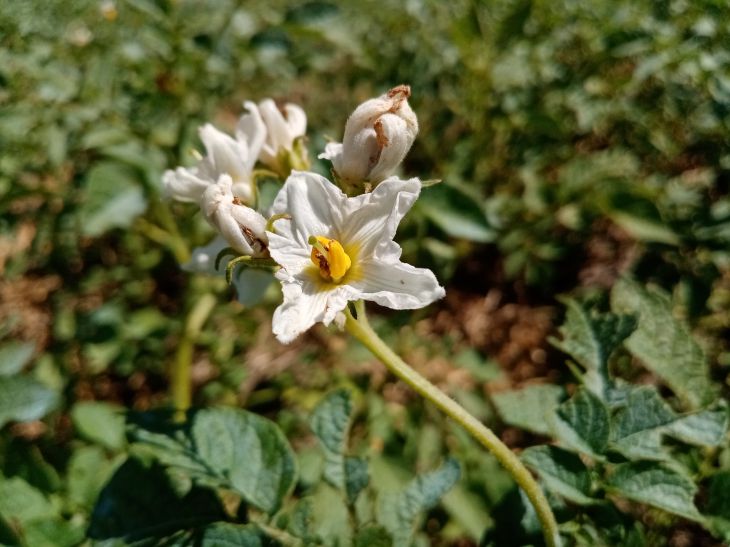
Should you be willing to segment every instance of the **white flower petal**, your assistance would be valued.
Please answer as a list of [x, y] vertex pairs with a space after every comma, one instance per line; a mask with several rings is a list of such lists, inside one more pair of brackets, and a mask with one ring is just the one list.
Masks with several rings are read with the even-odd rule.
[[342, 168], [342, 150], [343, 146], [342, 143], [330, 142], [325, 145], [325, 152], [320, 153], [318, 157], [320, 159], [326, 159], [331, 161], [333, 165], [334, 170], [339, 174]]
[[162, 178], [165, 197], [184, 202], [197, 202], [207, 187], [209, 182], [198, 177], [198, 169], [194, 167], [188, 168], [179, 167], [174, 170], [166, 170]]
[[[348, 198], [336, 186], [320, 175], [309, 172], [293, 171], [276, 197], [272, 209], [272, 214], [287, 214], [291, 215], [291, 220], [280, 220], [275, 223], [276, 232], [286, 238], [296, 242], [299, 247], [309, 250], [308, 238], [313, 235], [332, 236], [332, 228], [341, 224], [341, 216], [340, 211], [343, 203]], [[281, 263], [274, 254], [277, 243], [272, 243], [272, 256], [277, 262]]]
[[380, 150], [379, 156], [377, 161], [368, 174], [368, 179], [371, 183], [376, 184], [390, 175], [398, 167], [405, 157], [413, 142], [415, 135], [411, 136], [408, 130], [408, 123], [397, 115], [387, 113], [380, 117], [376, 123], [378, 123], [384, 139], [386, 143]]
[[249, 179], [250, 173], [242, 161], [249, 156], [247, 143], [239, 141], [220, 131], [210, 124], [205, 124], [199, 131], [201, 139], [206, 149], [207, 157], [210, 163], [210, 167], [216, 175], [227, 174], [236, 182], [241, 182]]
[[267, 129], [256, 104], [250, 101], [246, 101], [243, 105], [249, 112], [240, 118], [236, 128], [236, 135], [238, 140], [248, 143], [248, 154], [244, 161], [244, 165], [247, 173], [251, 173], [260, 154], [263, 145], [266, 140], [268, 134]]
[[360, 298], [372, 301], [384, 306], [394, 309], [416, 309], [428, 305], [444, 296], [445, 292], [431, 271], [423, 268], [417, 268], [401, 262], [387, 263], [377, 260], [368, 260], [361, 264], [361, 278], [351, 285], [360, 291]]
[[380, 257], [397, 250], [396, 260], [400, 255], [400, 247], [392, 241], [399, 223], [417, 199], [421, 189], [421, 182], [416, 178], [405, 180], [393, 177], [380, 183], [373, 192], [352, 198], [348, 201], [356, 205], [346, 216], [347, 220], [346, 226], [342, 230], [341, 236], [344, 241], [355, 242], [360, 246], [360, 255]]
[[[273, 332], [281, 343], [287, 344], [294, 340], [297, 336], [310, 328], [317, 322], [323, 320], [327, 306], [327, 292], [318, 291], [316, 285], [310, 280], [304, 279], [294, 280], [281, 269], [276, 275], [282, 282], [284, 301], [274, 312], [272, 324]], [[284, 279], [292, 279], [288, 282]]]
[[286, 120], [289, 130], [290, 135], [293, 140], [306, 134], [307, 120], [306, 114], [300, 106], [292, 103], [287, 103], [284, 108], [286, 116]]
[[200, 200], [201, 209], [209, 223], [223, 236], [232, 248], [244, 255], [255, 256], [263, 251], [267, 242], [267, 236], [265, 231], [266, 221], [262, 215], [247, 206], [237, 203], [231, 191], [232, 186], [230, 176], [222, 175], [217, 183], [209, 185]]

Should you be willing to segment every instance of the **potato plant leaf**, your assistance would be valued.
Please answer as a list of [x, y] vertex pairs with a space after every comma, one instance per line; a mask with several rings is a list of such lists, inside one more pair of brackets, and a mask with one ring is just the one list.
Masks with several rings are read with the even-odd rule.
[[580, 388], [572, 398], [560, 405], [557, 409], [554, 430], [556, 436], [568, 447], [598, 457], [603, 454], [608, 443], [610, 431], [610, 419], [608, 407], [592, 392], [584, 388]]
[[378, 513], [378, 520], [393, 537], [393, 547], [405, 547], [410, 545], [417, 520], [420, 514], [436, 505], [442, 496], [452, 488], [460, 478], [460, 466], [454, 459], [447, 459], [441, 467], [431, 472], [420, 475], [414, 479], [400, 492], [383, 494], [379, 500]]
[[348, 434], [351, 424], [353, 413], [353, 408], [350, 392], [345, 389], [339, 389], [330, 393], [317, 405], [310, 418], [310, 426], [322, 445], [325, 455], [324, 477], [331, 484], [345, 493], [349, 503], [352, 504], [361, 490], [367, 486], [369, 479], [367, 462], [363, 459], [346, 455]]
[[523, 451], [521, 458], [526, 464], [538, 473], [549, 489], [575, 503], [581, 505], [589, 505], [596, 502], [591, 498], [591, 481], [589, 471], [577, 455], [554, 446], [543, 445], [531, 447]]
[[144, 542], [143, 544], [155, 544], [179, 532], [201, 528], [226, 518], [223, 509], [213, 490], [193, 487], [183, 495], [176, 492], [163, 467], [156, 463], [149, 465], [135, 458], [129, 458], [120, 467], [102, 490], [92, 514], [88, 534], [94, 540], [118, 539], [127, 542]]
[[609, 477], [606, 486], [614, 492], [628, 499], [655, 507], [691, 520], [702, 521], [701, 516], [694, 504], [694, 498], [697, 488], [691, 478], [664, 464], [651, 462], [632, 462], [618, 465]]
[[33, 378], [26, 376], [0, 376], [0, 427], [11, 421], [23, 422], [37, 420], [43, 417], [57, 406], [59, 402], [58, 392], [50, 389]]
[[136, 417], [137, 424], [132, 427], [132, 438], [138, 442], [164, 465], [174, 468], [205, 483], [230, 489], [242, 496], [247, 502], [268, 513], [274, 514], [280, 507], [283, 499], [293, 487], [296, 477], [296, 460], [287, 440], [279, 428], [272, 422], [255, 414], [243, 410], [230, 408], [209, 408], [192, 413], [186, 426], [176, 427], [163, 421], [155, 422], [160, 414], [154, 413]]
[[552, 431], [552, 418], [560, 400], [564, 395], [564, 389], [560, 386], [548, 384], [530, 386], [517, 390], [500, 392], [492, 394], [492, 400], [503, 421], [508, 424], [532, 432], [543, 435], [550, 435]]
[[562, 339], [551, 338], [550, 342], [555, 346], [569, 355], [587, 371], [582, 381], [586, 387], [603, 399], [610, 384], [608, 369], [609, 358], [618, 345], [630, 335], [636, 327], [636, 319], [633, 315], [597, 314], [572, 298], [561, 298], [566, 307], [566, 315], [564, 323], [559, 329]]
[[686, 324], [674, 317], [670, 297], [658, 288], [645, 288], [631, 280], [623, 279], [614, 286], [611, 295], [612, 309], [617, 313], [626, 313], [638, 315], [638, 327], [624, 343], [630, 352], [641, 361], [648, 369], [656, 374], [691, 408], [696, 408], [711, 401], [716, 391], [709, 378], [709, 368], [702, 349], [692, 336]]

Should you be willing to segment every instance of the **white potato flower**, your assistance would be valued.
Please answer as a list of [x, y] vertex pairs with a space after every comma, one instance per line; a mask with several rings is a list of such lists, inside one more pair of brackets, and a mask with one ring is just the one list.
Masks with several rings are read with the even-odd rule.
[[266, 138], [259, 153], [259, 160], [265, 165], [278, 172], [283, 172], [287, 158], [293, 153], [296, 140], [306, 135], [307, 119], [304, 110], [297, 105], [290, 103], [285, 104], [280, 110], [272, 99], [265, 99], [257, 104], [251, 103], [244, 103], [250, 113], [242, 117], [239, 127], [244, 134], [248, 135], [251, 127], [256, 132], [256, 116], [262, 120], [266, 128]]
[[[254, 103], [248, 103], [250, 115], [242, 117], [235, 138], [207, 124], [199, 129], [200, 138], [204, 145], [207, 154], [192, 168], [179, 167], [174, 170], [167, 170], [163, 176], [163, 184], [166, 196], [184, 202], [197, 202], [208, 187], [226, 175], [232, 180], [232, 191], [235, 196], [247, 203], [251, 203], [255, 195], [255, 189], [252, 177], [253, 168], [258, 158], [267, 134], [266, 127]], [[242, 127], [243, 118], [247, 119]]]
[[444, 290], [430, 270], [414, 267], [400, 261], [401, 249], [393, 240], [399, 223], [418, 197], [421, 187], [419, 179], [401, 180], [394, 177], [382, 182], [373, 192], [350, 198], [325, 178], [313, 173], [295, 171], [287, 180], [274, 202], [273, 213], [289, 216], [276, 222], [275, 233], [269, 233], [269, 253], [282, 268], [275, 274], [282, 284], [284, 300], [273, 315], [273, 332], [281, 342], [288, 343], [317, 322], [328, 324], [344, 309], [349, 301], [369, 300], [394, 309], [414, 309], [423, 307], [444, 296]]
[[398, 85], [379, 97], [371, 99], [359, 105], [347, 120], [342, 143], [329, 143], [319, 157], [331, 161], [337, 177], [347, 185], [354, 186], [367, 182], [374, 186], [388, 177], [397, 169], [411, 147], [418, 132], [418, 121], [407, 100], [410, 95], [410, 87], [406, 85]]

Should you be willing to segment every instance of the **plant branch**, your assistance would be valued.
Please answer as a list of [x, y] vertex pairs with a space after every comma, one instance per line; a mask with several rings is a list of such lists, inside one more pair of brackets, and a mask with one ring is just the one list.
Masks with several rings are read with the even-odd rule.
[[366, 318], [364, 302], [359, 300], [355, 305], [356, 318], [346, 309], [346, 321], [345, 328], [387, 366], [390, 371], [463, 427], [481, 444], [495, 456], [526, 494], [534, 507], [543, 529], [547, 547], [559, 547], [560, 539], [556, 521], [545, 495], [531, 474], [518, 458], [492, 431], [434, 385], [403, 361], [374, 331]]

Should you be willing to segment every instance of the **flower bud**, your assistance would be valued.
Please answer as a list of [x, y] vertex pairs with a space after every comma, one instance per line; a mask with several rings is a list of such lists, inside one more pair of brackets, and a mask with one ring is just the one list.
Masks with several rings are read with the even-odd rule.
[[410, 87], [406, 85], [399, 85], [379, 97], [367, 101], [358, 106], [346, 122], [343, 143], [329, 143], [319, 157], [331, 160], [337, 177], [348, 186], [361, 184], [365, 182], [376, 185], [393, 173], [404, 158], [413, 143], [418, 132], [418, 124], [416, 116], [406, 101], [410, 95]]
[[200, 201], [202, 195], [210, 185], [216, 184], [221, 177], [228, 176], [232, 182], [232, 194], [246, 202], [250, 202], [255, 194], [252, 178], [252, 170], [266, 135], [266, 130], [263, 120], [259, 117], [251, 119], [248, 133], [234, 138], [220, 131], [210, 124], [206, 124], [199, 129], [200, 138], [207, 153], [196, 166], [188, 168], [178, 167], [175, 171], [167, 170], [163, 176], [163, 184], [166, 195], [179, 201], [192, 202]]
[[[304, 158], [300, 158], [302, 151], [296, 149], [296, 142], [305, 135], [307, 122], [306, 115], [302, 108], [292, 103], [285, 104], [280, 110], [272, 99], [266, 99], [257, 104], [248, 101], [244, 105], [250, 113], [242, 117], [239, 123], [239, 131], [245, 135], [249, 135], [250, 119], [257, 116], [263, 121], [266, 128], [266, 138], [259, 153], [259, 161], [285, 178], [287, 177], [292, 167], [299, 169], [308, 167], [308, 161]], [[301, 165], [301, 161], [306, 161], [307, 165]]]
[[218, 182], [207, 187], [200, 200], [200, 207], [206, 219], [225, 239], [232, 248], [243, 255], [258, 257], [267, 256], [268, 239], [266, 233], [266, 220], [262, 215], [251, 208], [242, 204], [239, 198], [235, 197], [232, 192], [232, 179], [225, 175], [220, 177]]

